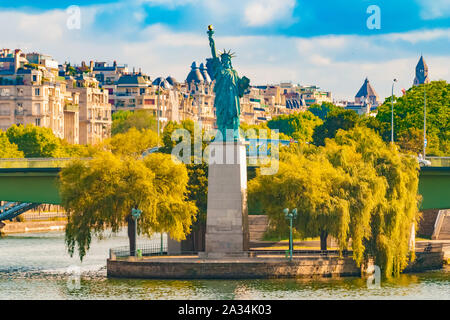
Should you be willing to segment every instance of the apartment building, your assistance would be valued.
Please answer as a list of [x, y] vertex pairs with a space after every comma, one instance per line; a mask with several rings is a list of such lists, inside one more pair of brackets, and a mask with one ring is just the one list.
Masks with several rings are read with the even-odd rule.
[[65, 85], [65, 81], [57, 81], [53, 82], [52, 79], [45, 79], [43, 71], [31, 69], [19, 69], [15, 75], [15, 79], [3, 77], [0, 83], [0, 130], [7, 130], [12, 124], [21, 124], [25, 125], [30, 124], [51, 128], [54, 133], [57, 137], [64, 138], [64, 115]]
[[83, 75], [75, 78], [67, 78], [67, 89], [78, 102], [79, 132], [79, 144], [97, 144], [110, 136], [111, 124], [112, 124], [111, 115], [111, 106], [108, 100], [108, 91], [101, 88], [100, 89], [98, 80], [93, 77]]

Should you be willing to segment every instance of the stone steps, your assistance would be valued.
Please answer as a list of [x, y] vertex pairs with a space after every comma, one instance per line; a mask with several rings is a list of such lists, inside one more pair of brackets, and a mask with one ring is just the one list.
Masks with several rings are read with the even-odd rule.
[[446, 209], [444, 210], [440, 210], [438, 216], [436, 220], [436, 225], [435, 229], [433, 233], [432, 239], [437, 240], [450, 240], [450, 209]]
[[450, 240], [450, 215], [445, 217], [444, 216], [444, 221], [443, 221], [441, 229], [439, 235], [439, 239], [442, 240]]
[[268, 217], [264, 215], [249, 215], [248, 217], [249, 225], [250, 241], [261, 241], [266, 230], [267, 230], [268, 224]]

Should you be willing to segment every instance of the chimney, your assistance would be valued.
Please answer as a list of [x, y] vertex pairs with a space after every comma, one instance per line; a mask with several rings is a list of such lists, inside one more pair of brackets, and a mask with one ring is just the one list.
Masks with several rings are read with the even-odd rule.
[[92, 72], [94, 67], [94, 63], [91, 59], [90, 64], [90, 71]]
[[116, 60], [114, 60], [113, 65], [113, 67], [117, 67], [117, 63]]

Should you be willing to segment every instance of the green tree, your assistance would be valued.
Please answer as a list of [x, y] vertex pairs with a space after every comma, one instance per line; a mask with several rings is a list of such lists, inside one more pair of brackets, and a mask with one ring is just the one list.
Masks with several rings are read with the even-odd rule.
[[312, 136], [314, 144], [322, 146], [325, 144], [325, 138], [334, 138], [336, 134], [339, 129], [347, 130], [352, 128], [359, 122], [359, 117], [357, 113], [351, 110], [340, 109], [336, 109], [329, 112], [324, 122], [320, 125], [316, 127]]
[[115, 154], [121, 156], [130, 156], [134, 158], [140, 158], [145, 151], [153, 147], [157, 146], [158, 142], [158, 138], [157, 133], [149, 129], [143, 129], [140, 131], [133, 127], [124, 133], [118, 133], [105, 141], [104, 144], [105, 148]]
[[134, 126], [137, 130], [150, 129], [157, 132], [157, 122], [152, 112], [147, 110], [137, 110], [133, 112], [129, 111], [119, 111], [113, 114], [113, 121], [111, 130], [111, 134], [114, 135], [120, 133], [124, 133]]
[[297, 112], [292, 114], [286, 115], [281, 115], [276, 117], [272, 119], [267, 122], [267, 126], [271, 129], [278, 129], [280, 133], [282, 133], [300, 142], [308, 142], [312, 141], [312, 136], [315, 128], [323, 123], [321, 120], [310, 112], [306, 111], [307, 112]]
[[408, 153], [408, 152], [416, 154], [416, 155], [423, 152], [423, 146], [424, 142], [423, 137], [423, 130], [418, 129], [414, 128], [408, 128], [408, 129], [399, 134], [397, 143], [403, 152]]
[[[163, 153], [171, 154], [174, 147], [183, 140], [180, 136], [178, 139], [172, 140], [172, 135], [176, 129], [185, 129], [189, 135], [191, 146], [190, 163], [186, 165], [188, 172], [187, 196], [189, 200], [194, 202], [198, 210], [195, 223], [192, 226], [192, 230], [191, 234], [195, 234], [193, 238], [203, 238], [206, 225], [207, 202], [208, 184], [208, 164], [204, 161], [203, 156], [208, 140], [213, 137], [206, 137], [203, 129], [202, 134], [195, 137], [193, 133], [201, 130], [199, 128], [195, 129], [195, 123], [191, 120], [185, 120], [180, 123], [169, 121], [164, 128], [162, 137], [163, 145], [161, 149]], [[195, 139], [202, 139], [200, 146], [202, 150], [195, 150]], [[202, 247], [198, 248], [193, 242], [193, 250], [205, 250]], [[195, 156], [196, 151], [200, 151], [200, 154]], [[199, 159], [198, 155], [202, 157]]]
[[[244, 122], [241, 122], [240, 127], [241, 131], [241, 135], [242, 137], [254, 139], [258, 138], [265, 139], [263, 138], [271, 139], [272, 135], [272, 130], [268, 127], [267, 122], [263, 122], [265, 123], [251, 125]], [[279, 132], [279, 139], [284, 140], [289, 140], [292, 138], [282, 132]]]
[[46, 157], [50, 158], [63, 156], [64, 153], [61, 147], [61, 140], [55, 136], [50, 128], [38, 127], [30, 124], [25, 127], [21, 125], [18, 126], [14, 125], [9, 128], [6, 133], [10, 142], [16, 144], [19, 150], [21, 150], [26, 158], [41, 157]]
[[[397, 141], [400, 137], [404, 138], [408, 136], [407, 130], [414, 128], [423, 132], [424, 114], [424, 93], [426, 92], [427, 115], [426, 119], [427, 125], [427, 155], [445, 156], [450, 154], [450, 114], [449, 110], [450, 106], [450, 84], [442, 80], [440, 81], [433, 81], [429, 83], [411, 87], [404, 96], [396, 98], [394, 105], [394, 140]], [[391, 109], [391, 102], [389, 97], [378, 109], [376, 118], [387, 127], [389, 128], [389, 135], [385, 141], [390, 141]]]
[[23, 152], [18, 149], [17, 145], [10, 142], [7, 136], [4, 132], [0, 130], [0, 158], [24, 158], [24, 156]]
[[409, 260], [414, 258], [414, 252], [410, 252], [408, 246], [412, 223], [416, 225], [419, 218], [418, 207], [418, 165], [413, 158], [399, 153], [394, 146], [388, 146], [372, 130], [358, 126], [348, 131], [338, 130], [335, 139], [326, 139], [324, 147], [306, 146], [293, 146], [280, 152], [279, 172], [272, 176], [259, 175], [249, 182], [249, 199], [260, 201], [269, 217], [272, 233], [287, 236], [287, 224], [282, 211], [285, 207], [298, 209], [299, 214], [295, 224], [295, 230], [298, 236], [305, 238], [320, 236], [322, 249], [326, 249], [326, 238], [330, 235], [336, 238], [341, 251], [347, 248], [350, 238], [354, 259], [358, 265], [372, 257], [381, 268], [386, 276], [397, 274], [405, 268]]
[[338, 146], [349, 145], [355, 148], [356, 152], [361, 153], [363, 161], [373, 166], [378, 176], [384, 179], [385, 196], [380, 198], [372, 211], [370, 223], [370, 236], [364, 238], [363, 244], [365, 258], [373, 257], [377, 265], [382, 266], [383, 273], [388, 276], [392, 274], [397, 275], [407, 266], [409, 260], [413, 260], [415, 256], [414, 250], [410, 251], [408, 246], [411, 233], [411, 224], [417, 225], [420, 215], [418, 208], [420, 198], [418, 194], [419, 168], [417, 161], [412, 157], [400, 153], [395, 145], [386, 145], [373, 131], [358, 127], [353, 130], [338, 132], [335, 141]]
[[322, 120], [325, 120], [328, 114], [328, 112], [336, 110], [341, 109], [341, 108], [331, 103], [327, 102], [323, 102], [321, 105], [317, 104], [314, 104], [309, 107], [308, 110], [309, 111]]
[[73, 255], [77, 246], [80, 259], [84, 257], [89, 249], [92, 238], [95, 234], [101, 238], [106, 230], [111, 229], [114, 234], [124, 227], [132, 209], [137, 206], [142, 212], [138, 226], [138, 232], [150, 236], [155, 232], [168, 232], [173, 239], [182, 240], [189, 231], [197, 211], [195, 205], [186, 199], [188, 178], [186, 167], [182, 164], [175, 164], [168, 155], [157, 153], [151, 154], [141, 160], [130, 157], [119, 157], [105, 151], [98, 153], [90, 162], [75, 160], [67, 167], [63, 169], [60, 175], [60, 188], [62, 203], [68, 215], [68, 223], [66, 229], [65, 239], [70, 255]]

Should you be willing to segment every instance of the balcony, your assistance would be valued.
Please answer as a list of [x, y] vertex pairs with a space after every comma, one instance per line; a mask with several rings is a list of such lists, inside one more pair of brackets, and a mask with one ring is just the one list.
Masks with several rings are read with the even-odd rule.
[[79, 110], [79, 106], [80, 105], [76, 104], [69, 103], [64, 105], [64, 111], [71, 112], [78, 112]]

